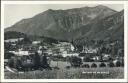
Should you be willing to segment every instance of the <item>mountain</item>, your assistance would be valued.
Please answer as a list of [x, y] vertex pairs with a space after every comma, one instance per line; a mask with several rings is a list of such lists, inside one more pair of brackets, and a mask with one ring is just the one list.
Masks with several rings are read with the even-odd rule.
[[[120, 39], [121, 41], [121, 37], [123, 40], [124, 32], [124, 12], [123, 10], [120, 12], [118, 12], [114, 14], [104, 18], [100, 20], [94, 20], [89, 24], [85, 26], [81, 26], [83, 27], [77, 30], [79, 32], [76, 34], [80, 34], [79, 39], [77, 40], [84, 39], [82, 40], [86, 39], [90, 39], [91, 41], [91, 39], [95, 40], [93, 39], [98, 40], [106, 40], [110, 39], [113, 40], [111, 39], [115, 40]], [[88, 31], [85, 30], [89, 29], [88, 30]], [[88, 29], [85, 29], [86, 28]]]
[[112, 37], [112, 36], [116, 37], [118, 35], [123, 34], [123, 11], [119, 12], [116, 11], [109, 8], [105, 6], [99, 5], [100, 6], [92, 7], [87, 7], [77, 8], [65, 10], [54, 10], [50, 9], [37, 15], [33, 17], [28, 19], [24, 19], [18, 22], [12, 26], [8, 28], [5, 29], [5, 32], [10, 31], [14, 31], [24, 33], [28, 35], [32, 35], [48, 37], [60, 40], [65, 40], [70, 41], [80, 39], [78, 40], [88, 39], [86, 38], [95, 39], [108, 39]]

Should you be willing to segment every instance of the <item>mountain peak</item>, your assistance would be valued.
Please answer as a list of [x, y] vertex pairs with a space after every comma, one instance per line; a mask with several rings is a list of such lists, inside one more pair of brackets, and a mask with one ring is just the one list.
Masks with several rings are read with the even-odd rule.
[[106, 6], [100, 5], [98, 5], [94, 7], [98, 8], [109, 8]]
[[102, 9], [107, 10], [105, 9], [110, 10], [116, 12], [116, 10], [114, 10], [106, 6], [102, 5], [99, 5], [95, 6], [95, 8]]
[[53, 9], [49, 9], [46, 11], [55, 11]]

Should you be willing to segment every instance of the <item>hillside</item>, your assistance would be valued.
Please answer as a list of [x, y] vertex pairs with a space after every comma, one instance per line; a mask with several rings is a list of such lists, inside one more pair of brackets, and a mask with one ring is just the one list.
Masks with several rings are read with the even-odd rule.
[[[104, 18], [100, 20], [95, 21], [94, 19], [90, 24], [89, 24], [85, 26], [81, 26], [83, 27], [81, 28], [78, 30], [77, 30], [79, 34], [80, 32], [81, 36], [77, 39], [85, 39], [87, 38], [91, 40], [91, 39], [102, 40], [114, 39], [118, 39], [123, 38], [124, 32], [124, 12], [122, 9], [122, 11], [117, 13]], [[85, 29], [86, 28], [88, 29]], [[89, 31], [86, 31], [87, 30]]]

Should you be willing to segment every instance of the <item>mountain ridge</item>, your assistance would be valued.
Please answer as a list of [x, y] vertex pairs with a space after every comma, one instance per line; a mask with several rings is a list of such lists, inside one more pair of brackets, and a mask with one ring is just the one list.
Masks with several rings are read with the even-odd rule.
[[[81, 38], [85, 39], [88, 37], [90, 37], [90, 39], [97, 39], [98, 36], [95, 35], [101, 35], [100, 33], [98, 34], [95, 32], [99, 32], [103, 33], [106, 32], [106, 33], [101, 39], [103, 39], [107, 33], [108, 34], [109, 34], [109, 30], [108, 32], [104, 31], [111, 27], [119, 27], [114, 25], [114, 23], [116, 19], [111, 17], [117, 16], [118, 17], [122, 16], [123, 18], [122, 12], [118, 12], [105, 6], [99, 5], [101, 6], [92, 7], [88, 7], [76, 8], [64, 10], [54, 10], [50, 9], [34, 16], [34, 17], [27, 19], [22, 20], [10, 27], [5, 29], [5, 33], [7, 31], [15, 31], [24, 33], [28, 35], [32, 35], [49, 37], [60, 40], [65, 40], [70, 41], [75, 40], [79, 38]], [[123, 27], [123, 21], [122, 19], [118, 19], [121, 23], [117, 22], [119, 23], [119, 26]], [[107, 19], [110, 18], [113, 20], [107, 21], [103, 19]], [[102, 25], [103, 23], [107, 25], [104, 26]], [[116, 33], [119, 34], [121, 33]], [[121, 24], [122, 22], [122, 26]], [[100, 39], [100, 37], [98, 38]], [[112, 23], [109, 23], [110, 22]], [[102, 27], [104, 28], [101, 28]], [[111, 39], [111, 36], [110, 37]]]

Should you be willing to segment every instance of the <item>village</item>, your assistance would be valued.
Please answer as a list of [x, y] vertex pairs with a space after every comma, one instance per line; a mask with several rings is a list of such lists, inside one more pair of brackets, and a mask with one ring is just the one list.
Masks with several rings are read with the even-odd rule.
[[[124, 63], [123, 56], [123, 51], [122, 49], [118, 49], [117, 54], [116, 56], [112, 56], [112, 53], [109, 52], [112, 50], [108, 49], [105, 49], [108, 47], [114, 45], [114, 43], [108, 44], [106, 44], [106, 48], [101, 47], [103, 46], [97, 47], [93, 47], [84, 45], [83, 47], [82, 45], [82, 50], [80, 51], [77, 50], [79, 49], [75, 47], [72, 43], [66, 42], [61, 42], [49, 44], [45, 42], [37, 40], [32, 41], [31, 43], [27, 41], [27, 42], [23, 40], [27, 40], [24, 38], [16, 38], [14, 39], [8, 39], [4, 41], [5, 43], [4, 47], [5, 46], [4, 50], [5, 50], [4, 62], [5, 66], [10, 66], [14, 68], [18, 68], [18, 69], [23, 67], [27, 69], [33, 68], [34, 67], [35, 69], [34, 63], [35, 61], [36, 66], [38, 65], [42, 67], [43, 69], [47, 68], [52, 69], [52, 68], [59, 69], [68, 69], [73, 67], [86, 68], [90, 68], [109, 67], [119, 67], [124, 66], [123, 63]], [[33, 55], [37, 55], [37, 57], [35, 56], [33, 60]], [[47, 67], [41, 66], [42, 65], [47, 65]], [[39, 59], [41, 61], [38, 61]], [[105, 50], [100, 50], [103, 49]], [[38, 60], [36, 60], [37, 58]], [[42, 57], [44, 58], [41, 58]]]

